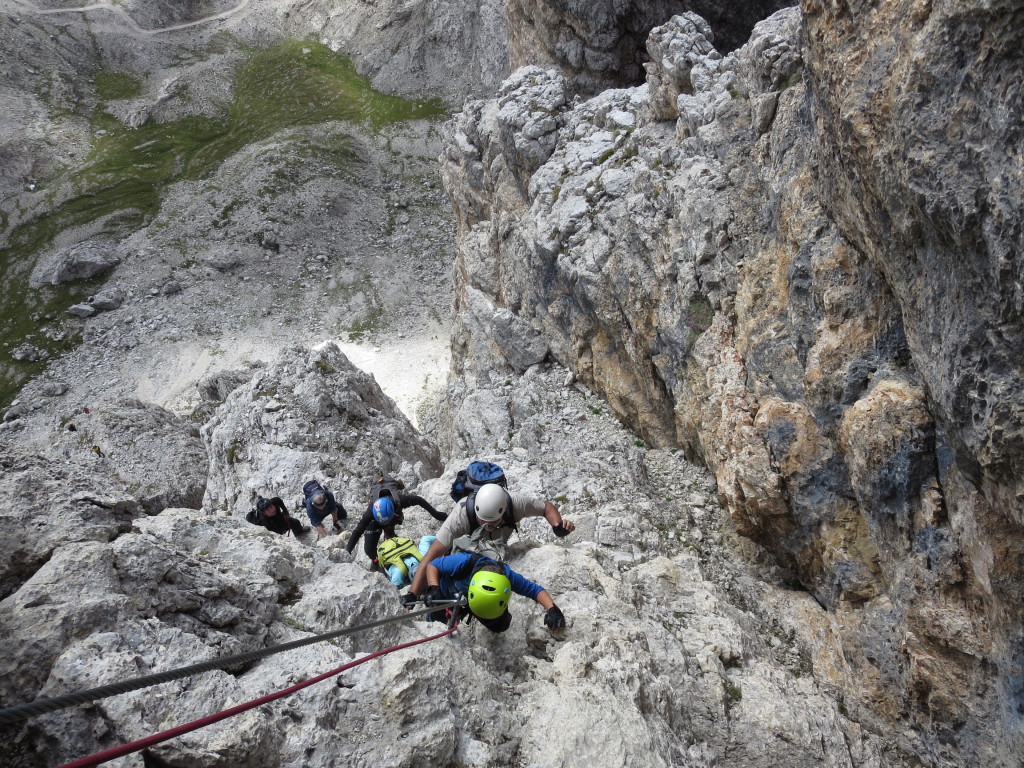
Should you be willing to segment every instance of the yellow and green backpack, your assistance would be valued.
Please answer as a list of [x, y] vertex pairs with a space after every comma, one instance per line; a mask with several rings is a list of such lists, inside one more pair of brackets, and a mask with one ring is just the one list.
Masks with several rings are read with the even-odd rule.
[[405, 577], [409, 578], [408, 568], [404, 559], [410, 556], [414, 557], [417, 561], [421, 560], [421, 555], [417, 546], [412, 540], [400, 537], [391, 537], [381, 542], [377, 548], [377, 557], [378, 565], [386, 571], [391, 565], [395, 565], [401, 570]]

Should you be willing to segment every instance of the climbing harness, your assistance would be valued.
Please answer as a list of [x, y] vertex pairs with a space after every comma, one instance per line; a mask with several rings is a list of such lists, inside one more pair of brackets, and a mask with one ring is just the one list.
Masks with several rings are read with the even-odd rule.
[[[236, 666], [289, 650], [341, 637], [364, 630], [417, 617], [431, 612], [436, 609], [432, 607], [413, 612], [409, 612], [365, 624], [223, 658], [210, 660], [193, 665], [49, 699], [43, 699], [0, 710], [0, 725], [11, 724], [34, 716], [132, 691], [218, 669]], [[460, 605], [459, 599], [438, 604], [442, 607]]]

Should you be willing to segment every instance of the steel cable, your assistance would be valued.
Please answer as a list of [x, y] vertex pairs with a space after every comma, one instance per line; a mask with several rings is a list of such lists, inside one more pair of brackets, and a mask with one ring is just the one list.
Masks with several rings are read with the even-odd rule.
[[52, 698], [42, 699], [0, 710], [0, 725], [7, 725], [39, 715], [78, 705], [203, 673], [251, 662], [274, 654], [341, 637], [361, 631], [420, 616], [442, 608], [460, 605], [463, 601], [454, 600], [435, 603], [430, 607], [361, 625], [218, 659], [214, 659], [184, 667]]

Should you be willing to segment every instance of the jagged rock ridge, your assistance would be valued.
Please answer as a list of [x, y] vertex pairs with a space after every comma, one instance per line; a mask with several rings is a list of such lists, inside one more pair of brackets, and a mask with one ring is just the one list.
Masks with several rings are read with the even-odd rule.
[[[840, 21], [818, 7], [783, 11], [757, 26], [748, 44], [725, 57], [715, 50], [705, 21], [688, 13], [651, 32], [647, 84], [574, 103], [564, 78], [536, 67], [516, 71], [492, 101], [470, 102], [455, 122], [442, 169], [459, 224], [453, 410], [463, 422], [495, 375], [520, 370], [522, 347], [486, 330], [491, 315], [569, 368], [653, 445], [678, 446], [713, 469], [737, 530], [771, 551], [836, 617], [848, 657], [833, 679], [858, 717], [883, 731], [909, 722], [917, 734], [912, 749], [933, 764], [1017, 764], [1019, 725], [1021, 512], [1016, 466], [1021, 374], [1018, 325], [1009, 312], [1021, 295], [1013, 228], [1000, 223], [1021, 218], [1002, 191], [1019, 182], [1014, 156], [999, 115], [1021, 115], [1019, 100], [995, 87], [976, 99], [977, 82], [997, 83], [1020, 76], [1005, 9], [985, 11], [959, 33], [960, 8], [923, 19], [908, 13], [915, 48], [882, 45], [901, 16], [893, 9], [860, 12]], [[964, 60], [973, 80], [947, 97], [978, 117], [975, 150], [934, 130], [946, 123], [913, 111], [922, 94], [948, 90]], [[988, 162], [990, 187], [978, 173], [955, 174], [977, 152]], [[985, 53], [973, 58], [970, 29], [992, 35]], [[958, 218], [952, 202], [960, 196], [977, 202], [977, 213]], [[938, 83], [922, 61], [948, 62], [945, 86]], [[890, 68], [861, 54], [876, 44]]]

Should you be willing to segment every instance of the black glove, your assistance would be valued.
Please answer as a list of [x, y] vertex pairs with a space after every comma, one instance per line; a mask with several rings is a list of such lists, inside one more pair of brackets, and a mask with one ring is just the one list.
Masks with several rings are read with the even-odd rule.
[[556, 604], [554, 605], [546, 612], [544, 620], [546, 626], [550, 629], [561, 629], [565, 627], [565, 619], [563, 614]]
[[555, 535], [559, 537], [564, 537], [570, 534], [570, 531], [565, 528], [561, 522], [558, 525], [552, 526], [552, 530]]
[[419, 599], [417, 595], [411, 592], [401, 595], [400, 600], [402, 606], [408, 609], [410, 609], [417, 603]]
[[424, 603], [427, 607], [431, 607], [437, 603], [448, 600], [444, 596], [439, 585], [429, 585], [424, 597]]

